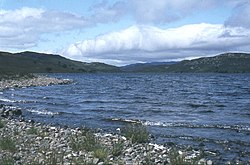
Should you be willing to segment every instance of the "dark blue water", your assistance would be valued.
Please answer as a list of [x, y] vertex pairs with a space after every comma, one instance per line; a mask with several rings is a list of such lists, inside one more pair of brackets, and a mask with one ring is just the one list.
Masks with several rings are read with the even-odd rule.
[[163, 143], [168, 142], [173, 142], [180, 145], [190, 145], [199, 147], [201, 146], [216, 153], [220, 153], [224, 159], [231, 160], [239, 157], [244, 160], [250, 160], [250, 74], [127, 74], [123, 74], [61, 74], [51, 75], [61, 78], [73, 79], [75, 83], [68, 85], [41, 87], [34, 87], [30, 88], [6, 91], [0, 95], [0, 99], [6, 103], [20, 107], [24, 110], [26, 118], [31, 118], [36, 121], [57, 124], [75, 126], [85, 126], [95, 128], [101, 128], [107, 131], [115, 131], [116, 127], [121, 127], [126, 123], [139, 121], [148, 126], [151, 133], [156, 136], [156, 141]]

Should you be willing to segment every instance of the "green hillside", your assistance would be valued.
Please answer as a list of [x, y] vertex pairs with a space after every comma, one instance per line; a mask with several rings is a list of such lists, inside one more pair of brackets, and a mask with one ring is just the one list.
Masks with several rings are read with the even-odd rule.
[[170, 66], [164, 71], [169, 72], [178, 72], [178, 73], [182, 72], [203, 73], [211, 72], [212, 73], [250, 73], [250, 54], [242, 53], [226, 53], [213, 57], [207, 57], [191, 60], [185, 60], [173, 65]]
[[126, 72], [156, 72], [177, 73], [250, 73], [250, 54], [244, 53], [226, 53], [213, 57], [207, 57], [191, 60], [185, 60], [180, 62], [160, 63], [152, 63], [155, 65], [151, 63], [141, 64], [135, 64], [122, 67], [121, 69]]
[[155, 72], [178, 73], [241, 73], [250, 73], [250, 54], [244, 53], [227, 53], [212, 57], [207, 57], [191, 60], [186, 60], [179, 62], [161, 62], [141, 64], [134, 64], [122, 67], [116, 67], [114, 66], [96, 62], [92, 63], [88, 63], [70, 60], [59, 55], [46, 54], [33, 52], [12, 53], [4, 52], [0, 52], [0, 74], [5, 73], [71, 73], [84, 73], [107, 72]]
[[70, 60], [58, 55], [47, 54], [32, 52], [12, 53], [4, 52], [0, 52], [0, 73], [74, 73], [97, 72], [115, 72], [119, 71], [119, 68], [114, 66], [109, 65], [102, 63], [87, 63]]

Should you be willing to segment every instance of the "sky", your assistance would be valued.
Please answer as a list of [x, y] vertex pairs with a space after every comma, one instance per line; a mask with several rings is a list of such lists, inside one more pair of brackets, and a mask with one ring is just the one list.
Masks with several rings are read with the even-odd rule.
[[250, 52], [250, 0], [0, 0], [0, 51], [16, 52], [29, 51], [58, 54], [71, 59], [86, 62], [102, 62], [113, 65], [120, 66], [135, 63], [176, 61], [201, 57], [213, 56], [225, 52]]

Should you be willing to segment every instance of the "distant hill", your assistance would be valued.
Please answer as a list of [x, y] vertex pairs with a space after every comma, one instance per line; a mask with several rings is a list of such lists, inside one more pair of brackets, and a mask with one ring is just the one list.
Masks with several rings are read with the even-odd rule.
[[217, 56], [211, 57], [207, 57], [191, 60], [186, 60], [179, 62], [161, 62], [143, 63], [133, 64], [121, 67], [120, 68], [115, 66], [95, 62], [93, 63], [88, 63], [70, 60], [59, 55], [48, 54], [32, 52], [26, 52], [16, 53], [0, 52], [0, 74], [5, 73], [84, 73], [107, 72], [155, 72], [178, 73], [250, 73], [250, 54], [246, 53], [225, 53]]
[[121, 67], [121, 70], [125, 72], [162, 72], [166, 70], [169, 66], [170, 65], [176, 64], [178, 62], [153, 62], [149, 63], [140, 63], [132, 64]]
[[172, 65], [165, 71], [170, 72], [185, 72], [202, 73], [206, 72], [217, 73], [250, 73], [250, 54], [244, 53], [225, 53], [220, 55], [212, 57], [207, 57], [191, 60], [187, 60], [181, 61], [181, 62], [174, 65]]
[[151, 63], [131, 65], [125, 66], [121, 68], [123, 71], [132, 72], [157, 72], [178, 73], [250, 73], [250, 54], [246, 53], [225, 53], [220, 55], [212, 57], [207, 57], [191, 60], [185, 60], [180, 62], [166, 63], [167, 64], [161, 63], [154, 63], [154, 65], [149, 64]]
[[119, 68], [114, 66], [109, 65], [102, 63], [87, 63], [75, 61], [65, 58], [59, 55], [48, 54], [32, 52], [12, 53], [4, 52], [0, 52], [0, 73], [74, 73], [97, 72], [115, 72], [119, 71]]

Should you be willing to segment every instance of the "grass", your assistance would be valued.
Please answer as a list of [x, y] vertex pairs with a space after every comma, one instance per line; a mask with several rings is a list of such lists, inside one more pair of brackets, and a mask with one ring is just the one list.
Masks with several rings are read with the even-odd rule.
[[64, 164], [64, 160], [63, 156], [64, 158], [64, 153], [59, 153], [54, 150], [53, 150], [51, 154], [49, 154], [48, 158], [45, 159], [45, 164], [52, 165], [60, 164]]
[[106, 162], [109, 154], [108, 151], [108, 149], [107, 148], [103, 146], [101, 146], [97, 147], [94, 151], [94, 155], [95, 157], [100, 159], [100, 161]]
[[187, 161], [186, 163], [184, 156], [179, 154], [177, 150], [178, 149], [172, 148], [169, 153], [171, 154], [169, 154], [170, 158], [169, 156], [170, 160], [171, 165], [172, 164], [176, 164], [187, 165]]
[[0, 119], [0, 129], [4, 127], [5, 126], [5, 122]]
[[84, 150], [89, 152], [93, 152], [95, 157], [99, 159], [103, 162], [108, 162], [108, 158], [109, 152], [108, 148], [100, 143], [100, 140], [96, 137], [92, 131], [88, 131], [76, 136], [72, 136], [69, 145], [70, 143], [70, 147], [75, 151], [80, 151]]
[[131, 139], [132, 143], [145, 143], [149, 142], [149, 133], [146, 126], [144, 126], [141, 124], [131, 124], [127, 126], [122, 130], [122, 132], [126, 138], [127, 138]]
[[37, 135], [38, 133], [38, 129], [36, 127], [32, 126], [31, 128], [27, 130], [27, 134], [32, 135]]
[[70, 143], [70, 147], [75, 151], [79, 151], [84, 150], [89, 151], [93, 151], [99, 143], [97, 139], [93, 133], [92, 131], [88, 131], [85, 133], [83, 133], [79, 135], [73, 136], [71, 138]]
[[5, 156], [1, 159], [0, 160], [0, 164], [3, 165], [14, 165], [15, 164], [15, 160], [10, 156]]
[[179, 164], [182, 165], [197, 165], [199, 161], [202, 157], [203, 156], [201, 152], [201, 155], [191, 159], [187, 160], [185, 157], [185, 155], [180, 154], [177, 150], [176, 148], [172, 148], [169, 153], [170, 163], [176, 165], [174, 164], [179, 165]]
[[113, 144], [113, 147], [111, 152], [113, 156], [116, 156], [114, 157], [121, 155], [122, 152], [124, 147], [124, 143], [119, 141], [118, 143]]
[[0, 149], [2, 150], [6, 150], [12, 152], [14, 152], [16, 149], [15, 145], [15, 141], [13, 140], [9, 137], [2, 137], [0, 140]]

